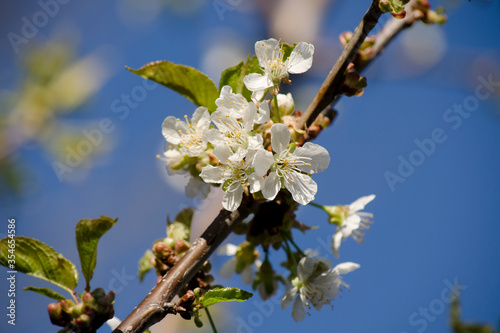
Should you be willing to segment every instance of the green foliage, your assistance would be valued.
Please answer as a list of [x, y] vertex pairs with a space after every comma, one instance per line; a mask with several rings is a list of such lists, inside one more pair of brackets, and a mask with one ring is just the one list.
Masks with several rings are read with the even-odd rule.
[[168, 219], [167, 236], [174, 241], [181, 240], [189, 242], [191, 224], [194, 212], [194, 209], [190, 207], [184, 209], [178, 213], [173, 222]]
[[215, 101], [219, 96], [219, 92], [214, 82], [204, 74], [196, 69], [188, 66], [176, 64], [168, 61], [156, 61], [148, 64], [136, 70], [126, 67], [130, 71], [133, 73], [161, 84], [173, 90], [182, 95], [198, 106], [205, 106], [212, 113], [216, 108]]
[[82, 272], [86, 281], [86, 290], [90, 292], [90, 284], [96, 264], [97, 252], [97, 247], [99, 239], [117, 222], [117, 219], [113, 219], [102, 215], [100, 219], [83, 219], [78, 222], [75, 227], [76, 235], [76, 243], [80, 258]]
[[223, 71], [220, 78], [219, 91], [223, 86], [228, 85], [232, 87], [233, 93], [237, 94], [241, 94], [248, 100], [250, 100], [252, 92], [248, 90], [245, 86], [243, 82], [243, 78], [247, 75], [251, 73], [262, 73], [257, 57], [255, 56], [251, 57], [249, 55], [246, 62], [242, 62], [232, 67], [230, 67]]
[[19, 236], [14, 238], [15, 242], [15, 268], [9, 267], [8, 257], [12, 242], [9, 243], [10, 238], [5, 238], [0, 240], [0, 264], [10, 269], [14, 269], [23, 273], [34, 276], [52, 283], [66, 290], [71, 294], [73, 290], [78, 283], [78, 273], [74, 264], [55, 251], [53, 248], [35, 239], [26, 237]]
[[207, 307], [221, 302], [236, 301], [242, 302], [248, 299], [254, 295], [249, 292], [233, 287], [229, 287], [227, 288], [215, 288], [208, 291], [205, 295], [200, 298], [200, 303], [205, 307]]
[[152, 268], [151, 264], [150, 263], [150, 259], [154, 257], [154, 255], [152, 251], [151, 250], [147, 250], [139, 261], [138, 266], [138, 275], [140, 282], [142, 282], [146, 273], [148, 273]]
[[56, 300], [59, 301], [60, 301], [66, 298], [60, 294], [56, 292], [51, 289], [42, 287], [38, 288], [38, 287], [29, 286], [22, 289], [32, 291]]

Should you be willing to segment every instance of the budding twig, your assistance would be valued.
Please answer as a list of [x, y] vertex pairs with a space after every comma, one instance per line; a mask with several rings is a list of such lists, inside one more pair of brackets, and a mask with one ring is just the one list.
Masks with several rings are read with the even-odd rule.
[[337, 94], [347, 68], [370, 31], [376, 26], [379, 18], [383, 13], [378, 6], [378, 0], [374, 0], [368, 10], [363, 17], [343, 51], [320, 88], [318, 92], [298, 122], [299, 128], [309, 127], [316, 118], [334, 99]]
[[163, 278], [117, 328], [112, 333], [137, 333], [142, 332], [165, 317], [169, 313], [163, 305], [171, 301], [183, 286], [189, 282], [207, 259], [229, 234], [238, 223], [248, 216], [251, 212], [256, 211], [259, 204], [253, 200], [251, 196], [245, 195], [242, 203], [236, 211], [232, 212], [223, 209], [201, 236], [195, 240], [190, 248], [180, 259], [173, 268], [168, 271]]

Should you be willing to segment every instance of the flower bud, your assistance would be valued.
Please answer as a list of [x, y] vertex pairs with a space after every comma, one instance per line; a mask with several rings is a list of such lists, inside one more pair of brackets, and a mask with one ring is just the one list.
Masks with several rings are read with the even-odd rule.
[[175, 253], [178, 255], [183, 253], [189, 249], [189, 246], [185, 241], [181, 240], [177, 240], [175, 243], [174, 250], [175, 248]]

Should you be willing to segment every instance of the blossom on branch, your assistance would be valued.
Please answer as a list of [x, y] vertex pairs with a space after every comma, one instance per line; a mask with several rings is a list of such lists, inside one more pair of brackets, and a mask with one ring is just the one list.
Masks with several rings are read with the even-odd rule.
[[343, 280], [341, 275], [349, 273], [360, 267], [357, 263], [347, 262], [339, 264], [332, 269], [332, 264], [329, 260], [319, 257], [313, 258], [306, 256], [301, 259], [297, 267], [297, 275], [292, 281], [292, 286], [284, 295], [281, 302], [282, 309], [288, 307], [295, 298], [292, 311], [292, 317], [296, 322], [304, 320], [306, 312], [306, 307], [309, 308], [311, 304], [316, 310], [320, 311], [325, 304], [331, 305], [331, 300], [336, 298], [342, 286], [349, 287]]
[[199, 156], [205, 152], [207, 145], [207, 141], [204, 137], [204, 132], [207, 131], [210, 125], [210, 114], [205, 107], [198, 107], [193, 114], [191, 120], [185, 115], [185, 122], [181, 121], [173, 116], [168, 116], [164, 121], [162, 125], [162, 133], [167, 142], [178, 147], [181, 152], [191, 157]]
[[278, 94], [280, 81], [289, 82], [289, 73], [294, 74], [298, 74], [306, 72], [312, 65], [312, 60], [314, 52], [314, 45], [305, 42], [301, 42], [297, 44], [287, 59], [283, 60], [285, 51], [280, 43], [276, 39], [272, 38], [271, 39], [259, 41], [255, 43], [255, 52], [262, 70], [264, 74], [253, 73], [245, 76], [244, 83], [248, 90], [253, 91], [261, 91], [269, 88], [272, 95]]
[[341, 206], [343, 205], [333, 206], [323, 206], [323, 208], [329, 215], [329, 222], [337, 225], [337, 229], [332, 238], [332, 242], [331, 246], [333, 254], [338, 258], [339, 256], [339, 249], [342, 241], [351, 236], [355, 241], [362, 242], [364, 234], [361, 230], [368, 229], [371, 222], [369, 218], [373, 218], [373, 214], [365, 212], [359, 212], [370, 202], [376, 198], [373, 194], [368, 196], [364, 196], [358, 199], [349, 205]]
[[233, 153], [229, 146], [225, 145], [215, 146], [213, 153], [221, 163], [217, 166], [207, 165], [202, 170], [200, 176], [205, 182], [209, 183], [222, 184], [222, 188], [225, 193], [223, 197], [222, 205], [226, 210], [233, 211], [237, 209], [240, 205], [242, 200], [244, 189], [249, 186], [252, 193], [259, 191], [263, 182], [262, 177], [253, 172], [251, 163], [244, 158], [248, 151], [240, 149], [235, 153]]
[[283, 186], [291, 193], [294, 200], [304, 206], [314, 199], [317, 189], [317, 184], [312, 179], [310, 174], [324, 171], [328, 166], [330, 162], [330, 157], [328, 151], [324, 148], [316, 144], [311, 143], [307, 143], [302, 147], [297, 148], [293, 151], [294, 145], [290, 146], [290, 133], [288, 127], [282, 124], [274, 124], [271, 129], [271, 142], [274, 154], [261, 148], [255, 155], [254, 162], [255, 172], [260, 176], [266, 176], [261, 190], [264, 197], [269, 200], [273, 200]]

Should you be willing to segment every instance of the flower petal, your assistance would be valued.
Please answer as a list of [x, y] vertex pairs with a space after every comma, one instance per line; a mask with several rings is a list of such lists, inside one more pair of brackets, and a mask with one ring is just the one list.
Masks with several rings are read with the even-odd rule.
[[185, 193], [187, 197], [191, 198], [195, 198], [200, 195], [203, 199], [207, 198], [209, 193], [210, 193], [211, 186], [203, 181], [200, 177], [197, 177], [191, 176], [185, 188]]
[[257, 192], [261, 190], [264, 184], [264, 180], [262, 176], [260, 176], [255, 172], [254, 172], [249, 175], [248, 176], [248, 180], [250, 187], [250, 193], [254, 193]]
[[271, 142], [274, 153], [275, 152], [278, 154], [282, 153], [286, 148], [290, 142], [290, 138], [291, 136], [287, 126], [283, 124], [279, 123], [275, 124], [271, 127]]
[[243, 80], [244, 83], [248, 90], [253, 91], [257, 91], [264, 90], [273, 86], [273, 84], [272, 79], [265, 75], [255, 73], [251, 73], [251, 74], [246, 75]]
[[292, 195], [293, 199], [297, 202], [303, 205], [307, 205], [311, 201], [313, 200], [317, 191], [317, 185], [315, 181], [309, 176], [298, 172], [294, 172], [293, 174], [289, 175], [288, 179], [285, 179], [285, 187], [289, 190]]
[[194, 112], [191, 121], [193, 125], [196, 124], [197, 129], [206, 130], [209, 126], [211, 121], [210, 117], [210, 113], [206, 107], [199, 106]]
[[297, 322], [302, 321], [305, 319], [305, 305], [302, 300], [301, 297], [296, 297], [293, 305], [292, 314], [293, 319]]
[[206, 165], [208, 166], [203, 167], [200, 176], [205, 182], [210, 183], [222, 183], [223, 181], [221, 177], [222, 177], [223, 173], [221, 169], [210, 165]]
[[218, 144], [220, 145], [215, 145], [213, 152], [213, 153], [221, 163], [226, 164], [229, 159], [233, 153], [233, 152], [229, 146], [224, 144]]
[[297, 292], [297, 287], [293, 287], [293, 288], [288, 289], [284, 295], [281, 301], [281, 308], [284, 309], [288, 307], [290, 305], [294, 298]]
[[360, 266], [359, 264], [351, 262], [345, 262], [337, 265], [333, 268], [333, 271], [337, 272], [339, 274], [346, 274], [351, 272], [359, 268]]
[[162, 133], [166, 140], [170, 143], [174, 145], [178, 145], [180, 142], [180, 137], [176, 128], [177, 120], [176, 118], [172, 116], [167, 116], [162, 124]]
[[279, 51], [279, 43], [275, 38], [271, 38], [267, 40], [257, 41], [255, 44], [255, 53], [259, 61], [260, 67], [265, 67], [266, 63], [274, 58], [276, 52]]
[[242, 200], [243, 192], [243, 188], [240, 184], [234, 191], [230, 192], [225, 192], [224, 196], [223, 197], [222, 205], [226, 210], [231, 211], [235, 211], [240, 205]]
[[341, 232], [337, 231], [332, 237], [332, 239], [331, 248], [332, 252], [336, 258], [339, 258], [339, 250], [343, 236]]
[[263, 124], [267, 122], [269, 120], [270, 116], [270, 110], [269, 105], [267, 101], [265, 101], [261, 103], [258, 110], [259, 112], [256, 122], [258, 124]]
[[330, 162], [330, 158], [329, 154], [327, 150], [321, 146], [313, 143], [308, 142], [302, 147], [297, 148], [293, 154], [294, 156], [303, 157], [304, 163], [306, 164], [296, 166], [303, 171], [310, 174], [321, 172], [325, 170], [328, 166]]
[[220, 255], [224, 255], [231, 256], [235, 255], [238, 249], [238, 246], [235, 245], [230, 243], [228, 243], [219, 247], [218, 251], [217, 249], [217, 254]]
[[256, 152], [253, 162], [253, 166], [256, 173], [261, 176], [265, 176], [267, 173], [271, 165], [275, 162], [272, 153], [266, 150], [262, 149], [261, 149]]
[[302, 282], [306, 281], [312, 274], [313, 273], [315, 260], [313, 258], [307, 257], [303, 257], [299, 262], [297, 266], [297, 274], [299, 278]]
[[261, 190], [264, 197], [269, 200], [273, 200], [276, 196], [281, 188], [280, 184], [280, 180], [276, 172], [271, 172], [264, 180], [264, 185]]
[[372, 194], [373, 195], [364, 196], [358, 199], [349, 205], [349, 209], [350, 213], [358, 211], [364, 209], [365, 206], [370, 202], [375, 199], [376, 196]]
[[314, 46], [305, 42], [300, 42], [302, 43], [297, 44], [287, 61], [287, 68], [288, 72], [294, 74], [298, 74], [303, 73], [309, 69], [312, 65], [314, 50]]
[[251, 284], [253, 281], [253, 274], [252, 269], [250, 265], [247, 265], [243, 270], [240, 275], [243, 283], [246, 284]]

